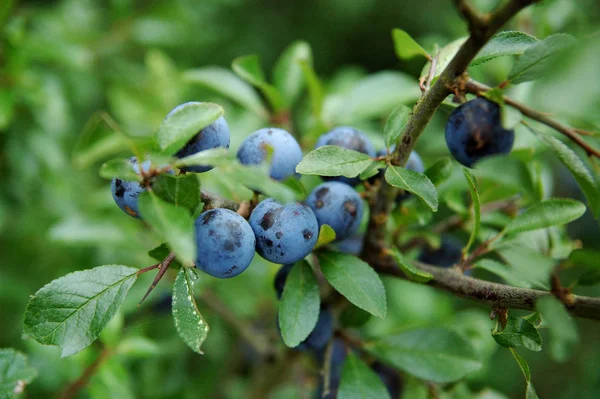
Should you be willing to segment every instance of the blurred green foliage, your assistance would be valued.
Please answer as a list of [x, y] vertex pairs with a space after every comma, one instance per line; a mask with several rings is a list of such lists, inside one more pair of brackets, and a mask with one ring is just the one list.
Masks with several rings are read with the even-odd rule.
[[[423, 65], [419, 60], [397, 61], [390, 32], [400, 26], [431, 51], [436, 43], [442, 46], [466, 34], [466, 28], [449, 1], [333, 0], [282, 1], [268, 0], [106, 0], [8, 1], [0, 5], [0, 347], [14, 347], [28, 354], [30, 364], [39, 370], [39, 377], [27, 389], [28, 397], [46, 398], [64, 390], [101, 351], [104, 344], [116, 352], [91, 380], [85, 397], [106, 398], [246, 397], [253, 383], [269, 365], [251, 365], [256, 356], [216, 308], [214, 301], [226, 304], [233, 316], [265, 333], [270, 342], [280, 345], [274, 325], [276, 304], [271, 285], [276, 266], [259, 259], [241, 278], [217, 282], [205, 279], [199, 282], [200, 304], [206, 294], [205, 318], [212, 328], [202, 357], [187, 349], [174, 332], [173, 321], [164, 302], [170, 286], [164, 281], [141, 308], [136, 306], [153, 276], [143, 275], [131, 291], [124, 307], [96, 344], [73, 357], [59, 360], [59, 349], [20, 339], [23, 315], [29, 296], [44, 284], [71, 271], [88, 269], [101, 264], [121, 264], [143, 267], [154, 263], [146, 252], [161, 243], [138, 221], [124, 215], [113, 203], [108, 183], [97, 175], [102, 156], [124, 147], [118, 142], [97, 148], [92, 164], [72, 158], [74, 147], [97, 111], [105, 111], [130, 135], [144, 137], [154, 134], [168, 110], [188, 100], [213, 101], [223, 105], [231, 129], [233, 152], [247, 134], [268, 124], [258, 113], [247, 111], [236, 102], [182, 79], [182, 71], [213, 65], [228, 68], [235, 57], [258, 53], [265, 71], [270, 71], [280, 53], [291, 43], [302, 38], [312, 47], [315, 70], [325, 83], [327, 120], [354, 123], [370, 133], [379, 148], [383, 147], [382, 122], [392, 107], [372, 114], [359, 99], [354, 113], [347, 97], [369, 72], [396, 85], [399, 76], [387, 71], [401, 70], [414, 87]], [[511, 94], [529, 104], [596, 131], [600, 129], [600, 41], [597, 34], [600, 6], [596, 0], [548, 0], [518, 16], [511, 26], [540, 38], [556, 32], [568, 32], [584, 40], [545, 80], [516, 87]], [[509, 397], [521, 396], [525, 383], [508, 350], [500, 350], [489, 333], [493, 327], [483, 307], [465, 309], [468, 303], [431, 288], [386, 277], [389, 311], [385, 320], [370, 318], [365, 328], [371, 337], [411, 326], [452, 325], [490, 357], [484, 369], [466, 380], [473, 391], [489, 387]], [[525, 353], [537, 392], [544, 398], [595, 398], [600, 396], [600, 329], [593, 322], [577, 320], [581, 338], [574, 355], [565, 363], [556, 363], [547, 352]], [[447, 153], [442, 129], [449, 110], [442, 108], [417, 146], [427, 166]], [[566, 169], [553, 162], [554, 176], [541, 166], [546, 193], [582, 197]], [[472, 69], [473, 76], [490, 85], [501, 83], [511, 67], [510, 59], [502, 58]], [[590, 217], [571, 225], [571, 236], [598, 248], [598, 224]], [[297, 130], [310, 130], [309, 107], [304, 96], [292, 119]], [[289, 370], [303, 384], [316, 385], [317, 365], [306, 357], [307, 371]], [[517, 128], [516, 150], [539, 146], [525, 128]], [[205, 187], [228, 193], [217, 174], [210, 172], [202, 182]], [[292, 378], [270, 397], [299, 397]], [[475, 4], [483, 10], [494, 8], [496, 0], [475, 0]], [[580, 292], [598, 296], [599, 290], [591, 287]], [[171, 282], [176, 277], [173, 269], [168, 276]], [[110, 130], [102, 123], [99, 132]], [[359, 112], [367, 116], [352, 120]], [[314, 136], [304, 143], [311, 147]], [[447, 205], [440, 213], [450, 213]]]

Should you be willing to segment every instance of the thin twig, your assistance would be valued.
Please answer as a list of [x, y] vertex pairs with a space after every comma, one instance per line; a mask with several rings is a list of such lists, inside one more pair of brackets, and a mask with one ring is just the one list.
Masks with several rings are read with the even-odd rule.
[[[451, 268], [443, 268], [416, 262], [412, 262], [417, 268], [433, 275], [433, 279], [426, 284], [445, 290], [460, 297], [485, 303], [494, 308], [500, 308], [530, 310], [534, 310], [536, 301], [544, 297], [554, 294], [550, 292], [516, 287], [481, 280], [466, 276]], [[582, 318], [600, 320], [600, 298], [572, 295], [572, 304], [565, 306], [571, 315]], [[393, 258], [389, 256], [370, 256], [366, 255], [362, 258], [373, 267], [377, 272], [407, 279], [406, 275], [400, 269]]]
[[[165, 274], [170, 265], [175, 258], [175, 254], [171, 251], [163, 261], [156, 265], [150, 266], [151, 267], [146, 269], [158, 268], [159, 270], [155, 278], [150, 286], [141, 300], [138, 304], [139, 307], [143, 302], [154, 289]], [[137, 274], [143, 273], [142, 268]]]
[[108, 348], [104, 348], [97, 358], [87, 367], [77, 380], [67, 386], [60, 396], [61, 399], [69, 399], [77, 397], [79, 392], [86, 386], [91, 378], [97, 371], [102, 364], [111, 356], [112, 352]]
[[[547, 126], [568, 137], [585, 151], [590, 156], [594, 156], [600, 159], [600, 151], [594, 148], [579, 136], [582, 130], [571, 128], [561, 123], [546, 113], [536, 110], [516, 101], [509, 97], [504, 96], [504, 103], [519, 110], [522, 114]], [[470, 79], [466, 82], [465, 89], [470, 93], [480, 95], [485, 93], [492, 88], [476, 81]], [[586, 132], [590, 135], [593, 133]]]
[[477, 11], [471, 5], [467, 0], [453, 0], [457, 9], [468, 23], [470, 32], [484, 25], [484, 21]]

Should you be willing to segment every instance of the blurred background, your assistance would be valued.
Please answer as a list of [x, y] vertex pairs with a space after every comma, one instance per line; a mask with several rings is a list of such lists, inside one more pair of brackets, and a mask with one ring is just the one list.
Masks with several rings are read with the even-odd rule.
[[[387, 114], [397, 103], [414, 101], [419, 93], [417, 83], [423, 65], [422, 61], [399, 62], [394, 53], [390, 31], [402, 27], [429, 50], [466, 35], [466, 27], [448, 0], [200, 0], [2, 0], [0, 8], [0, 347], [13, 347], [25, 352], [40, 375], [27, 390], [27, 398], [49, 398], [61, 393], [97, 355], [103, 346], [118, 345], [119, 349], [96, 374], [80, 397], [103, 398], [244, 398], [264, 370], [255, 366], [256, 353], [240, 337], [239, 328], [253, 328], [280, 346], [274, 324], [276, 305], [271, 279], [278, 268], [261, 260], [240, 278], [221, 281], [205, 280], [198, 289], [200, 304], [211, 329], [202, 357], [187, 349], [175, 333], [168, 302], [169, 284], [164, 280], [143, 306], [135, 306], [153, 277], [145, 274], [129, 294], [128, 302], [99, 342], [76, 356], [59, 360], [59, 350], [21, 339], [22, 318], [29, 296], [48, 282], [67, 273], [104, 264], [123, 264], [142, 268], [155, 262], [146, 253], [160, 242], [138, 221], [126, 216], [113, 204], [108, 182], [98, 177], [99, 164], [120, 150], [115, 143], [89, 147], [84, 157], [73, 157], [74, 150], [93, 115], [101, 109], [113, 117], [125, 133], [138, 136], [153, 134], [168, 111], [184, 101], [214, 101], [224, 106], [232, 134], [233, 152], [245, 136], [269, 122], [205, 85], [182, 78], [184, 72], [213, 65], [228, 69], [235, 57], [256, 52], [267, 75], [283, 50], [295, 40], [306, 40], [312, 48], [314, 69], [326, 86], [326, 116], [331, 124], [350, 123], [365, 129], [382, 148], [381, 128]], [[520, 14], [510, 27], [542, 38], [556, 32], [567, 32], [583, 40], [581, 46], [545, 80], [516, 87], [512, 95], [570, 122], [596, 131], [600, 129], [600, 39], [593, 35], [600, 22], [600, 3], [596, 0], [549, 0]], [[493, 327], [486, 309], [423, 286], [387, 279], [389, 315], [384, 321], [370, 320], [363, 331], [372, 336], [408, 326], [445, 323], [469, 331], [489, 358], [485, 368], [466, 381], [474, 393], [489, 388], [506, 397], [523, 397], [524, 381], [509, 352], [497, 346], [488, 334]], [[600, 398], [600, 325], [578, 319], [581, 340], [572, 358], [559, 364], [546, 351], [523, 353], [530, 365], [536, 390], [542, 398]], [[319, 368], [308, 356], [289, 370], [283, 383], [269, 396], [273, 398], [308, 397]], [[427, 166], [448, 153], [443, 140], [443, 127], [449, 111], [441, 109], [417, 146]], [[554, 163], [548, 162], [547, 193], [583, 198], [571, 176]], [[510, 59], [502, 58], [471, 70], [473, 75], [490, 86], [501, 82], [510, 68]], [[589, 217], [572, 225], [570, 235], [591, 247], [600, 247], [597, 222]], [[291, 115], [296, 133], [302, 136], [308, 107], [303, 95]], [[360, 88], [385, 80], [387, 91], [362, 98]], [[518, 130], [517, 149], [537, 145], [530, 132]], [[491, 10], [497, 0], [474, 0], [480, 10]], [[211, 172], [203, 183], [218, 190], [218, 175]], [[600, 295], [593, 287], [581, 292]], [[367, 105], [380, 101], [374, 111]]]

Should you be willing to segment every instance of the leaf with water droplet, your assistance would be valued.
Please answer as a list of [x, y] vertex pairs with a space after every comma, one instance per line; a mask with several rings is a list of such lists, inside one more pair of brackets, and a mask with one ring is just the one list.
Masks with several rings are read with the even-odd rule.
[[190, 268], [182, 267], [177, 276], [173, 287], [172, 304], [172, 313], [176, 329], [179, 335], [186, 344], [193, 350], [198, 353], [203, 354], [201, 346], [206, 339], [209, 331], [209, 326], [203, 318], [199, 310], [194, 297], [194, 286], [198, 278], [194, 270]]

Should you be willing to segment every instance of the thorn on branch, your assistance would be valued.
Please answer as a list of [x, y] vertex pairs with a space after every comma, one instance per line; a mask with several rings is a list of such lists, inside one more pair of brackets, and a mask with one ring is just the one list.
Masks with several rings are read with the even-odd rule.
[[163, 261], [157, 264], [144, 269], [140, 269], [136, 274], [139, 275], [150, 270], [157, 268], [160, 269], [152, 283], [141, 300], [138, 304], [139, 307], [143, 302], [154, 289], [165, 274], [168, 268], [175, 258], [175, 254], [171, 252]]

